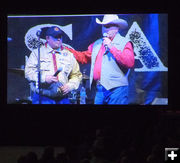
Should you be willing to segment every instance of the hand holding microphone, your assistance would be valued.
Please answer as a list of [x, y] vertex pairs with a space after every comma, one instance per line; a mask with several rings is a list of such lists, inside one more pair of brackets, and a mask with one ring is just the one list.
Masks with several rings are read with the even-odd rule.
[[105, 53], [107, 53], [110, 47], [109, 47], [111, 43], [111, 42], [110, 38], [109, 38], [107, 33], [103, 33], [103, 44], [106, 50], [105, 49]]
[[61, 66], [59, 69], [58, 67], [58, 69], [55, 73], [54, 75], [47, 75], [45, 79], [46, 82], [50, 84], [50, 83], [57, 82], [58, 82], [58, 80], [57, 76], [62, 70]]
[[62, 67], [58, 68], [58, 69], [53, 76], [55, 76], [55, 77], [62, 71]]

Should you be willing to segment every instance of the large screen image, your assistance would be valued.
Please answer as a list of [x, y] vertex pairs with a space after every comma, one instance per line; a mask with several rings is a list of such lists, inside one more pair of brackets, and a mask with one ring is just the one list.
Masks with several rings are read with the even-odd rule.
[[60, 104], [85, 105], [89, 104], [96, 105], [168, 105], [168, 14], [148, 13], [150, 14], [117, 14], [71, 15], [8, 15], [7, 20], [7, 86], [7, 104]]

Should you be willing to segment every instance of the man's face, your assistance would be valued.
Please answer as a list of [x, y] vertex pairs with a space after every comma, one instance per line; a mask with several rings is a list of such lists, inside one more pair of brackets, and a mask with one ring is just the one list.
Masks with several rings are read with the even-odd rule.
[[108, 25], [103, 25], [102, 28], [102, 34], [107, 33], [109, 39], [110, 38], [114, 38], [114, 37], [118, 31], [119, 29], [119, 27], [117, 25], [113, 24], [106, 24]]
[[62, 38], [55, 38], [51, 36], [47, 36], [46, 39], [48, 43], [52, 49], [57, 49], [61, 47], [62, 43]]

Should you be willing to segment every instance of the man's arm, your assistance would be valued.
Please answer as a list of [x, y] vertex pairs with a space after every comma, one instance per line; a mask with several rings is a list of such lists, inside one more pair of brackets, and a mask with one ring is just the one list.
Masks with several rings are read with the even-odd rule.
[[64, 95], [71, 91], [75, 89], [78, 89], [80, 82], [82, 79], [82, 73], [80, 71], [79, 65], [77, 61], [76, 61], [74, 57], [74, 63], [73, 68], [69, 76], [69, 80], [67, 84], [63, 85], [60, 89], [62, 90]]
[[110, 47], [110, 51], [113, 55], [118, 63], [128, 68], [132, 68], [134, 65], [135, 60], [134, 58], [134, 54], [133, 47], [131, 42], [128, 42], [125, 46], [123, 50], [123, 51], [117, 49], [116, 47], [112, 46]]
[[111, 40], [110, 39], [106, 37], [107, 38], [104, 38], [103, 44], [108, 46], [108, 47], [110, 51], [113, 55], [118, 63], [119, 64], [124, 66], [128, 68], [132, 68], [134, 65], [134, 55], [133, 44], [130, 42], [127, 43], [124, 48], [123, 51], [119, 50], [111, 44]]
[[36, 53], [33, 51], [30, 55], [26, 63], [25, 68], [25, 79], [26, 77], [28, 81], [37, 81], [38, 79], [37, 67], [38, 61]]
[[91, 61], [91, 57], [93, 45], [92, 43], [91, 46], [90, 44], [87, 51], [81, 51], [83, 52], [77, 51], [76, 50], [66, 47], [65, 48], [74, 54], [74, 56], [79, 63], [85, 64]]

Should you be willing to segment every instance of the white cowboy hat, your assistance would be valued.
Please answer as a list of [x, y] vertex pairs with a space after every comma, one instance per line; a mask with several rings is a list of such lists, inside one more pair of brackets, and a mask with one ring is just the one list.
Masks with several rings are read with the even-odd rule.
[[120, 29], [124, 29], [128, 27], [128, 23], [124, 20], [123, 19], [119, 19], [118, 15], [112, 14], [107, 14], [105, 15], [104, 16], [104, 17], [102, 21], [102, 23], [97, 17], [96, 19], [96, 23], [103, 25], [110, 24], [114, 24], [118, 25]]

